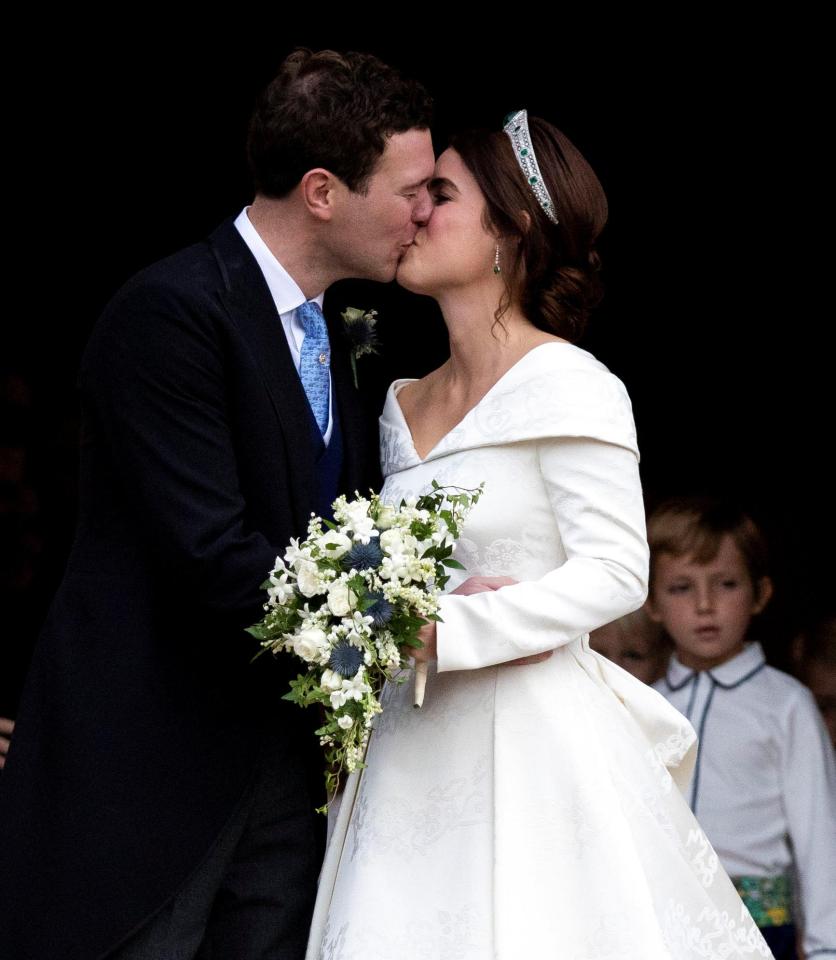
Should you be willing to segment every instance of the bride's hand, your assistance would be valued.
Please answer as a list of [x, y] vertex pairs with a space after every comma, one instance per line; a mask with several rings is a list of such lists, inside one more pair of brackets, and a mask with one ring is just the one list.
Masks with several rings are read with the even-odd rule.
[[[504, 586], [511, 585], [519, 581], [507, 577], [495, 577], [477, 576], [469, 578], [453, 591], [452, 594], [467, 596], [490, 590], [497, 590]], [[437, 659], [436, 632], [436, 623], [429, 623], [418, 632], [418, 639], [422, 641], [424, 645], [413, 650], [411, 655], [416, 662], [420, 662]], [[541, 653], [508, 661], [506, 665], [523, 665], [541, 662], [551, 657], [553, 651], [546, 651]]]

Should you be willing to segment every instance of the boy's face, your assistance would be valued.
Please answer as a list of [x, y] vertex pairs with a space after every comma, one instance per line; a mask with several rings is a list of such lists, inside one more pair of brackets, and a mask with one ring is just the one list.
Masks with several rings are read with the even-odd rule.
[[679, 557], [664, 552], [656, 558], [653, 590], [646, 606], [651, 618], [662, 623], [674, 642], [678, 658], [685, 665], [696, 670], [705, 670], [727, 661], [742, 651], [751, 617], [763, 609], [772, 593], [771, 580], [763, 577], [756, 592], [743, 558], [731, 535], [722, 537], [716, 556], [707, 563], [696, 563], [690, 555]]
[[640, 629], [636, 628], [631, 629], [623, 623], [613, 622], [590, 632], [590, 646], [611, 661], [615, 663], [648, 685], [654, 683], [664, 672], [664, 658], [657, 644]]

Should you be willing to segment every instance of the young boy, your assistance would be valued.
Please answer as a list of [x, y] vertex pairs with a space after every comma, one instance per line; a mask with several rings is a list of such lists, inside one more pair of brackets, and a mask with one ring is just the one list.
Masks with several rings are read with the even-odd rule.
[[670, 653], [670, 645], [660, 625], [650, 619], [644, 608], [640, 608], [591, 632], [589, 642], [592, 648], [650, 686], [664, 675]]
[[[791, 676], [766, 665], [761, 644], [746, 639], [751, 618], [765, 608], [772, 594], [763, 535], [748, 515], [720, 502], [685, 498], [666, 501], [648, 519], [648, 538], [652, 552], [648, 614], [663, 625], [675, 646], [665, 677], [653, 685], [690, 720], [699, 735], [700, 747], [689, 798], [691, 807], [778, 960], [795, 957], [796, 921], [803, 927], [803, 948], [806, 958], [836, 957], [836, 765], [828, 735], [809, 690]], [[800, 907], [801, 917], [792, 917], [794, 903]]]

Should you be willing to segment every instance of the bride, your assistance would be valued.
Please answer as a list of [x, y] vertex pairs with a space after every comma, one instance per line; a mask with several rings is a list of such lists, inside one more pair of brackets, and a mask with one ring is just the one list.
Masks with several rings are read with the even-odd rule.
[[[437, 299], [449, 331], [450, 359], [422, 380], [393, 382], [380, 420], [385, 499], [393, 501], [428, 490], [433, 480], [473, 488], [485, 480], [485, 493], [466, 523], [456, 554], [470, 575], [511, 578], [500, 589], [442, 599], [442, 623], [426, 627], [416, 659], [430, 660], [425, 705], [413, 709], [410, 684], [387, 688], [364, 770], [349, 781], [324, 867], [307, 957], [325, 960], [513, 960], [552, 957], [562, 960], [656, 960], [772, 956], [680, 793], [692, 770], [697, 741], [690, 725], [661, 696], [589, 648], [588, 632], [641, 606], [646, 596], [648, 557], [636, 438], [630, 402], [622, 382], [575, 342], [600, 295], [595, 244], [606, 220], [606, 198], [592, 169], [560, 130], [520, 110], [501, 131], [460, 135], [439, 158], [431, 186], [435, 210], [401, 263], [397, 279], [406, 289]], [[509, 666], [527, 656], [540, 661]]]

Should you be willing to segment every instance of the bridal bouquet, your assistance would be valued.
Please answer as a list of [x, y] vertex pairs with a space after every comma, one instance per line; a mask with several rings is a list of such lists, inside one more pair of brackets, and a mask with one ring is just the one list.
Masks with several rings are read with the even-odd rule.
[[404, 501], [397, 507], [383, 503], [377, 495], [349, 500], [342, 496], [333, 503], [334, 523], [312, 515], [305, 541], [293, 540], [262, 586], [268, 593], [264, 618], [247, 631], [261, 642], [262, 651], [291, 652], [304, 661], [306, 667], [283, 698], [302, 706], [321, 705], [325, 721], [316, 732], [326, 752], [326, 783], [329, 799], [335, 794], [341, 773], [362, 767], [373, 718], [381, 711], [380, 696], [385, 680], [403, 683], [410, 650], [422, 645], [416, 634], [428, 621], [438, 621], [439, 598], [449, 577], [447, 568], [463, 568], [452, 556], [460, 525], [480, 496], [484, 485], [474, 490], [441, 486], [434, 480], [431, 493]]

